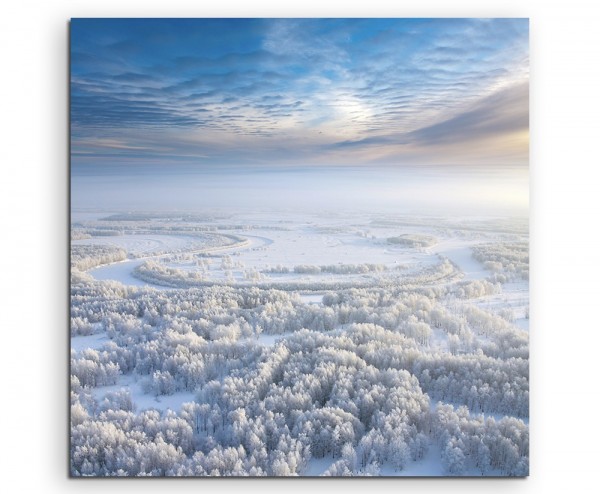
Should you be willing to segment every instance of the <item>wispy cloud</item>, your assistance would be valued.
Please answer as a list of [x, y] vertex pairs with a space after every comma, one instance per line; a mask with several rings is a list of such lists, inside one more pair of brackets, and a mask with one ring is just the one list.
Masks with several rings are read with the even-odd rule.
[[74, 163], [94, 163], [126, 161], [165, 163], [180, 160], [196, 163], [334, 164], [476, 162], [484, 164], [502, 162], [527, 163], [528, 81], [528, 25], [526, 20], [495, 19], [374, 19], [324, 20], [302, 19], [108, 20], [74, 20], [72, 27], [72, 82], [71, 111]]
[[[509, 146], [510, 136], [527, 134], [529, 121], [528, 108], [528, 84], [520, 83], [499, 90], [473, 103], [465, 110], [436, 123], [408, 132], [387, 133], [355, 140], [340, 141], [331, 145], [332, 149], [347, 149], [378, 148], [388, 151], [388, 155], [400, 158], [403, 152], [412, 156], [421, 148], [422, 155], [427, 155], [437, 148], [443, 148], [447, 152], [449, 148], [463, 147], [462, 151], [456, 149], [442, 161], [447, 161], [448, 157], [456, 163], [457, 157], [469, 155], [475, 149], [480, 152], [481, 143], [488, 143], [485, 155], [480, 157], [481, 162], [498, 162], [498, 153], [502, 154]], [[527, 161], [527, 146], [521, 149], [520, 165]], [[489, 145], [491, 142], [506, 143], [499, 148]]]
[[434, 145], [459, 142], [468, 142], [518, 132], [527, 132], [529, 123], [528, 104], [528, 84], [518, 84], [495, 92], [479, 101], [470, 109], [441, 122], [419, 129], [411, 133], [410, 137], [420, 144], [425, 145]]

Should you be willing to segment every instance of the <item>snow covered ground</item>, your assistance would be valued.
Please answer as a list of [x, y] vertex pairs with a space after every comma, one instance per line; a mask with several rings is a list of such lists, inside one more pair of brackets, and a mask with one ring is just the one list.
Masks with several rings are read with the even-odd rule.
[[326, 456], [322, 458], [311, 458], [302, 475], [310, 477], [317, 477], [323, 474], [336, 460], [330, 456]]
[[[441, 452], [439, 446], [432, 442], [429, 446], [427, 451], [422, 459], [415, 461], [409, 461], [407, 465], [401, 470], [388, 463], [383, 464], [379, 473], [383, 476], [402, 476], [406, 477], [435, 476], [443, 476], [446, 474], [440, 459]], [[473, 475], [475, 473], [469, 473]]]
[[292, 334], [292, 333], [275, 334], [275, 335], [261, 333], [258, 337], [257, 341], [261, 344], [267, 346], [273, 346], [279, 341], [283, 339]]
[[132, 235], [97, 236], [90, 238], [72, 241], [74, 245], [110, 245], [116, 247], [125, 249], [129, 254], [136, 257], [145, 256], [150, 256], [171, 251], [182, 251], [200, 249], [205, 245], [207, 239], [190, 236], [178, 235], [150, 234], [138, 234]]
[[[302, 215], [298, 214], [276, 215], [261, 212], [254, 215], [239, 213], [227, 219], [218, 235], [233, 235], [246, 241], [230, 246], [214, 245], [216, 237], [209, 234], [194, 236], [157, 233], [130, 234], [115, 236], [101, 236], [72, 241], [74, 245], [109, 245], [124, 248], [132, 259], [91, 270], [90, 274], [100, 280], [113, 280], [134, 286], [156, 286], [136, 278], [132, 272], [144, 260], [159, 261], [169, 267], [188, 272], [202, 270], [202, 280], [217, 283], [245, 282], [252, 280], [277, 283], [322, 281], [331, 283], [340, 280], [359, 283], [364, 280], [413, 274], [440, 262], [441, 257], [447, 258], [461, 270], [465, 280], [478, 280], [487, 278], [490, 274], [472, 255], [472, 246], [494, 238], [493, 234], [467, 230], [456, 230], [434, 226], [430, 220], [410, 223], [374, 219], [368, 215], [353, 217]], [[325, 266], [362, 265], [381, 265], [383, 272], [334, 274], [326, 270], [314, 274], [311, 269]], [[426, 248], [416, 248], [405, 245], [390, 243], [388, 239], [401, 235], [424, 235], [434, 240], [434, 245]], [[166, 254], [170, 252], [189, 254], [181, 259], [170, 259]], [[128, 222], [107, 224], [117, 229]], [[236, 229], [226, 230], [229, 224], [237, 224]], [[92, 212], [85, 212], [84, 217], [93, 217]], [[152, 225], [145, 224], [144, 229], [151, 229]], [[215, 229], [215, 224], [210, 221], [210, 227]], [[87, 221], [88, 228], [95, 223]]]
[[77, 351], [83, 350], [87, 348], [96, 349], [100, 349], [104, 344], [109, 342], [110, 340], [104, 331], [100, 333], [84, 336], [73, 336], [71, 339], [71, 349]]
[[[352, 233], [323, 234], [310, 227], [286, 231], [254, 230], [252, 235], [235, 233], [248, 241], [243, 245], [231, 247], [204, 248], [201, 253], [213, 256], [205, 259], [208, 266], [198, 266], [199, 256], [195, 260], [171, 261], [164, 262], [166, 266], [185, 271], [196, 271], [202, 268], [205, 279], [216, 283], [232, 280], [243, 282], [249, 279], [258, 272], [260, 281], [286, 282], [291, 281], [323, 281], [334, 282], [340, 279], [359, 282], [377, 276], [394, 276], [417, 272], [440, 261], [436, 254], [420, 251], [404, 246], [388, 244], [385, 239], [367, 239]], [[73, 244], [107, 244], [125, 248], [129, 255], [137, 258], [92, 269], [89, 274], [100, 280], [113, 280], [134, 286], [154, 285], [136, 279], [132, 272], [145, 260], [161, 261], [165, 256], [165, 250], [171, 248], [179, 252], [194, 252], [201, 248], [201, 243], [178, 236], [167, 236], [159, 240], [160, 235], [125, 236], [99, 237], [74, 241]], [[317, 274], [299, 271], [305, 266], [314, 267], [365, 264], [382, 265], [384, 272], [337, 274], [326, 271]], [[285, 273], [271, 271], [280, 268], [287, 269]]]
[[168, 395], [155, 396], [151, 394], [144, 393], [139, 379], [132, 375], [120, 375], [117, 384], [92, 388], [92, 394], [96, 400], [100, 403], [108, 393], [123, 390], [127, 390], [130, 394], [137, 412], [148, 409], [156, 409], [162, 411], [170, 410], [179, 411], [184, 403], [194, 401], [195, 393], [189, 392], [178, 392]]
[[[152, 233], [100, 236], [73, 241], [73, 245], [109, 245], [126, 249], [129, 259], [89, 269], [88, 273], [97, 281], [112, 280], [131, 286], [168, 290], [172, 288], [143, 281], [134, 275], [135, 269], [148, 260], [182, 271], [202, 271], [205, 280], [218, 284], [224, 282], [252, 286], [253, 281], [306, 282], [307, 289], [291, 291], [301, 302], [315, 309], [322, 307], [326, 288], [316, 285], [323, 281], [342, 281], [358, 285], [365, 280], [391, 279], [398, 280], [438, 264], [445, 258], [449, 259], [462, 274], [461, 281], [485, 280], [492, 274], [472, 256], [472, 246], [504, 239], [504, 234], [485, 229], [461, 230], [447, 227], [441, 219], [439, 225], [432, 220], [412, 221], [379, 220], [369, 215], [349, 216], [291, 214], [275, 216], [269, 213], [239, 213], [230, 217], [222, 225], [211, 223], [211, 227], [220, 227], [218, 235], [211, 240], [211, 234], [197, 235], [164, 234], [158, 228]], [[500, 285], [500, 293], [462, 301], [509, 320], [516, 328], [529, 331], [529, 285], [526, 280]], [[108, 393], [126, 389], [130, 393], [137, 412], [149, 408], [178, 411], [183, 403], [194, 401], [196, 393], [182, 392], [157, 397], [143, 392], [142, 378], [130, 373], [119, 377], [116, 385], [90, 388], [94, 398], [99, 404]], [[381, 465], [380, 474], [386, 476], [440, 476], [445, 474], [440, 458], [440, 447], [433, 440], [425, 456], [420, 461], [412, 461], [400, 472], [390, 464]], [[351, 273], [332, 273], [325, 268], [316, 273], [304, 272], [298, 266], [319, 267], [367, 264], [383, 266], [379, 272]], [[78, 352], [87, 348], [99, 350], [109, 340], [105, 332], [87, 336], [71, 337], [71, 348]], [[448, 353], [448, 334], [443, 328], [432, 327], [430, 346], [422, 349], [431, 354]], [[407, 235], [425, 235], [436, 240], [430, 247], [419, 248], [388, 242], [389, 238]], [[318, 476], [328, 469], [335, 460], [329, 456], [310, 460], [303, 475]], [[294, 333], [274, 334], [261, 334], [254, 339], [267, 350]], [[85, 211], [78, 216], [90, 229], [107, 214]], [[229, 235], [233, 245], [222, 245], [213, 239], [221, 235]], [[343, 324], [330, 334], [338, 334], [346, 330]], [[479, 471], [469, 470], [466, 475], [479, 476]], [[152, 223], [145, 222], [144, 228], [151, 231]], [[498, 420], [503, 416], [489, 414]], [[164, 226], [157, 220], [156, 226]]]
[[320, 292], [310, 293], [300, 292], [299, 295], [302, 301], [307, 304], [321, 304], [323, 303], [323, 299], [324, 293]]
[[149, 283], [141, 280], [133, 276], [133, 272], [137, 266], [141, 265], [145, 261], [140, 259], [132, 260], [128, 259], [123, 261], [118, 262], [98, 267], [90, 270], [89, 272], [96, 280], [106, 280], [117, 281], [130, 286], [151, 286], [160, 289], [167, 289], [168, 287]]
[[476, 304], [481, 308], [491, 312], [502, 314], [502, 310], [513, 315], [514, 319], [513, 323], [522, 330], [529, 331], [529, 284], [525, 281], [506, 283], [502, 285], [502, 292], [498, 294], [481, 297], [476, 300]]
[[446, 257], [457, 266], [464, 274], [464, 279], [469, 280], [478, 280], [487, 278], [490, 273], [485, 269], [481, 263], [473, 258], [471, 247], [475, 242], [463, 239], [450, 238], [452, 239], [445, 240], [430, 248], [431, 251]]

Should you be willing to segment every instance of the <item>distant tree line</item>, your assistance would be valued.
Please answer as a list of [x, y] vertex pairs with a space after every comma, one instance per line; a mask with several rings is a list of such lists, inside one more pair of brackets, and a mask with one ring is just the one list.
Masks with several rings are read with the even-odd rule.
[[501, 283], [505, 283], [510, 281], [529, 280], [529, 247], [528, 242], [501, 242], [499, 243], [481, 244], [473, 247], [473, 257], [484, 264], [485, 268], [493, 272], [492, 279]]

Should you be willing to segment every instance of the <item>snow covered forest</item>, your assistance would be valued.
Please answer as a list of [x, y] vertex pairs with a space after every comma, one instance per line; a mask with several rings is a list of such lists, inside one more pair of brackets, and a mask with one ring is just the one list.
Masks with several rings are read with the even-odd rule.
[[77, 476], [522, 476], [529, 474], [529, 294], [528, 221], [515, 218], [450, 218], [367, 214], [196, 213], [73, 211], [71, 229], [71, 474]]

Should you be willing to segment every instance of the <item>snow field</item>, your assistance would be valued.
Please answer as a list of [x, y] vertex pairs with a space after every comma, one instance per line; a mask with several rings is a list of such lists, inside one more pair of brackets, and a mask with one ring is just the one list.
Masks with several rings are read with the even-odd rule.
[[[141, 297], [162, 297], [168, 287], [144, 281], [134, 275], [134, 270], [148, 260], [185, 272], [201, 273], [208, 282], [232, 284], [224, 294], [249, 293], [254, 282], [274, 281], [278, 282], [303, 281], [307, 289], [286, 291], [289, 302], [251, 302], [248, 310], [242, 301], [219, 307], [219, 290], [199, 288], [174, 317], [184, 326], [174, 326], [169, 322], [160, 327], [160, 315], [149, 316], [145, 309], [132, 312], [140, 325], [156, 320], [159, 325], [153, 328], [155, 340], [134, 344], [150, 352], [163, 341], [181, 338], [178, 352], [184, 352], [191, 333], [185, 325], [215, 318], [217, 326], [202, 336], [218, 348], [231, 347], [234, 354], [239, 351], [234, 345], [250, 344], [241, 354], [261, 353], [264, 369], [271, 369], [267, 362], [281, 358], [284, 364], [298, 344], [296, 330], [258, 331], [254, 334], [253, 317], [260, 316], [275, 327], [302, 313], [310, 329], [340, 341], [351, 327], [350, 339], [356, 342], [356, 325], [338, 321], [326, 331], [329, 319], [351, 309], [351, 321], [369, 324], [378, 311], [368, 304], [381, 303], [381, 311], [387, 307], [385, 302], [375, 302], [386, 294], [375, 286], [363, 289], [367, 302], [364, 316], [360, 312], [361, 294], [347, 289], [330, 292], [309, 288], [324, 280], [340, 280], [358, 286], [365, 280], [393, 279], [386, 291], [405, 276], [418, 274], [447, 258], [459, 271], [460, 277], [444, 279], [432, 287], [446, 293], [435, 303], [448, 312], [449, 322], [438, 326], [427, 319], [431, 307], [419, 306], [436, 300], [434, 295], [400, 290], [389, 303], [407, 305], [413, 312], [410, 319], [402, 312], [380, 321], [375, 318], [375, 325], [382, 324], [394, 335], [406, 335], [425, 361], [441, 360], [452, 365], [455, 359], [480, 355], [488, 365], [501, 367], [507, 349], [502, 346], [503, 334], [482, 333], [456, 312], [462, 307], [475, 307], [506, 322], [501, 331], [513, 331], [516, 343], [522, 346], [528, 330], [528, 283], [524, 281], [496, 285], [497, 293], [457, 300], [453, 291], [462, 286], [458, 283], [483, 282], [491, 275], [472, 255], [472, 246], [501, 240], [503, 233], [462, 231], [425, 224], [372, 226], [372, 218], [319, 218], [290, 214], [283, 223], [265, 215], [238, 215], [227, 220], [242, 223], [243, 229], [220, 230], [219, 234], [231, 234], [245, 240], [229, 247], [182, 235], [144, 234], [76, 240], [73, 244], [112, 245], [126, 249], [132, 258], [91, 269], [88, 273], [98, 281], [110, 280], [141, 289]], [[142, 383], [149, 378], [128, 371], [119, 375], [116, 384], [85, 387], [98, 407], [103, 405], [106, 396], [124, 389], [128, 391], [137, 413], [149, 409], [182, 413], [184, 403], [193, 404], [199, 399], [198, 391], [176, 391], [164, 394], [145, 393]], [[462, 475], [478, 476], [482, 473], [469, 462], [450, 467], [454, 457], [430, 437], [427, 451], [421, 459], [408, 462], [401, 471], [388, 460], [380, 461], [376, 470], [383, 476], [440, 476], [455, 468]], [[386, 269], [382, 272], [357, 274], [310, 273], [310, 267], [352, 265], [383, 265]], [[71, 337], [71, 348], [79, 355], [86, 349], [101, 350], [110, 340], [104, 331], [87, 336]], [[252, 371], [243, 367], [222, 373], [214, 385], [223, 389], [252, 382]], [[387, 238], [405, 234], [428, 235], [438, 240], [431, 247], [417, 248], [387, 242]], [[311, 457], [301, 475], [316, 476], [323, 474], [339, 459], [328, 454], [323, 458]], [[216, 305], [197, 314], [188, 308], [207, 291], [215, 294]], [[341, 297], [352, 292], [349, 308], [342, 305], [324, 306], [323, 301], [326, 292]], [[228, 307], [251, 311], [245, 328], [232, 323]], [[378, 348], [377, 336], [370, 342], [378, 352], [400, 351], [404, 345]], [[342, 351], [337, 355], [331, 352], [331, 364], [338, 366], [337, 359], [355, 359]], [[179, 287], [165, 295], [174, 299], [188, 290]], [[322, 351], [318, 345], [314, 351], [334, 352], [333, 343], [326, 343]], [[489, 467], [486, 475], [505, 475], [505, 471]], [[419, 331], [431, 332], [426, 343], [418, 338]], [[499, 420], [506, 415], [490, 412], [484, 415]], [[294, 272], [296, 266], [308, 266], [307, 272]], [[207, 441], [210, 434], [205, 431], [200, 435]], [[457, 407], [464, 403], [445, 400]], [[145, 288], [160, 289], [145, 292]]]

